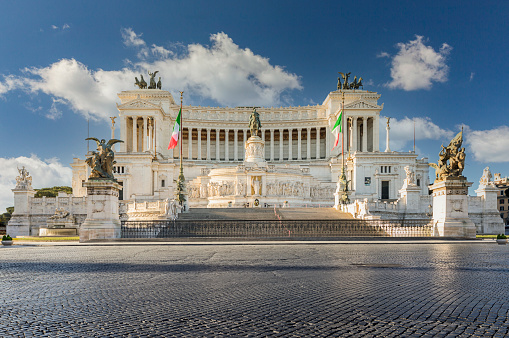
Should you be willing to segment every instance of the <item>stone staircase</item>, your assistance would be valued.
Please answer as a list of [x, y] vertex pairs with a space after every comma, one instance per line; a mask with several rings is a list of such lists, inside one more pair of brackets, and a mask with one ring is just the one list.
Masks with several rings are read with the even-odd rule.
[[265, 208], [261, 208], [257, 209], [253, 208], [190, 208], [188, 212], [179, 214], [178, 220], [277, 220], [273, 209]]
[[[274, 213], [274, 209], [270, 208], [190, 208], [189, 212], [180, 214], [178, 220], [278, 220]], [[280, 208], [276, 209], [282, 220], [316, 220], [353, 219], [351, 214], [338, 211], [333, 208]]]
[[282, 209], [277, 209], [277, 213], [281, 216], [281, 219], [286, 220], [315, 220], [354, 219], [351, 214], [339, 211], [333, 208], [280, 208]]

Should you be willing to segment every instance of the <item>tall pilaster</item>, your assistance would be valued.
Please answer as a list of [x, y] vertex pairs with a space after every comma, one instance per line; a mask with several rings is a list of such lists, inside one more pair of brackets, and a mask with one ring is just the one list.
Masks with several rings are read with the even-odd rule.
[[229, 129], [225, 129], [225, 161], [228, 162], [229, 160]]
[[390, 136], [389, 138], [390, 127], [389, 125], [390, 119], [391, 118], [387, 117], [386, 135], [386, 147], [385, 152], [391, 152], [390, 147]]
[[316, 159], [319, 159], [320, 157], [320, 133], [321, 127], [317, 127], [316, 130]]
[[358, 131], [357, 116], [353, 117], [352, 132], [352, 147], [351, 151], [352, 153], [358, 150]]
[[238, 161], [238, 129], [234, 129], [234, 161]]
[[283, 161], [284, 159], [283, 153], [284, 147], [283, 149], [284, 141], [284, 137], [283, 139], [284, 134], [284, 130], [282, 129], [280, 129], [279, 132], [280, 135], [279, 140], [279, 161]]
[[211, 129], [207, 128], [206, 130], [207, 134], [206, 153], [206, 160], [209, 161], [211, 160], [211, 150], [210, 145], [211, 133]]
[[148, 117], [144, 115], [143, 120], [143, 127], [142, 144], [142, 150], [143, 152], [148, 150], [147, 139], [148, 132], [147, 131], [147, 121]]
[[362, 150], [363, 152], [367, 152], [367, 117], [363, 117], [363, 127], [362, 144]]
[[202, 158], [201, 140], [201, 135], [202, 129], [200, 128], [197, 129], [198, 134], [197, 145], [197, 160], [201, 160]]
[[152, 137], [153, 133], [153, 122], [151, 118], [148, 121], [148, 150], [153, 151], [153, 141]]
[[220, 161], [220, 129], [216, 129], [216, 161]]
[[270, 129], [271, 140], [270, 149], [270, 161], [274, 161], [274, 129]]
[[192, 158], [192, 134], [193, 128], [189, 127], [187, 128], [188, 130], [188, 159], [191, 160]]
[[288, 159], [289, 161], [293, 160], [293, 151], [292, 153], [293, 147], [293, 142], [292, 137], [293, 129], [288, 129], [289, 134], [289, 152]]
[[307, 160], [310, 160], [311, 158], [311, 128], [308, 127], [307, 130], [306, 134], [307, 136], [307, 150], [306, 154], [307, 156]]
[[302, 140], [301, 133], [302, 129], [300, 127], [297, 129], [298, 137], [298, 143], [297, 156], [297, 160], [301, 160], [302, 158]]
[[137, 116], [132, 116], [133, 123], [132, 127], [133, 131], [132, 138], [132, 152], [136, 152], [138, 151], [137, 134]]

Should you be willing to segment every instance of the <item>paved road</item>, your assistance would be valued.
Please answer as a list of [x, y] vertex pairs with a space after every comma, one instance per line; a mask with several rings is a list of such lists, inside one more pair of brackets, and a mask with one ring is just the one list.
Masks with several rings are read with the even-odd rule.
[[133, 245], [111, 246], [19, 246], [0, 249], [0, 336], [76, 337], [241, 336], [287, 336], [388, 337], [451, 336], [501, 337], [509, 335], [509, 246], [499, 246], [493, 243], [477, 244], [454, 243], [450, 244], [374, 244], [312, 245]]

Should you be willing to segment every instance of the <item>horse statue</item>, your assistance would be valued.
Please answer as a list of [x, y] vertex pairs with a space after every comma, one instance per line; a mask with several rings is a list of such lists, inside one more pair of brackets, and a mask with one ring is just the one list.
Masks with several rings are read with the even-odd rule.
[[141, 78], [140, 82], [136, 76], [135, 78], [135, 82], [136, 80], [135, 85], [137, 86], [141, 89], [145, 89], [147, 88], [147, 84], [143, 78], [143, 75], [140, 75], [140, 80]]

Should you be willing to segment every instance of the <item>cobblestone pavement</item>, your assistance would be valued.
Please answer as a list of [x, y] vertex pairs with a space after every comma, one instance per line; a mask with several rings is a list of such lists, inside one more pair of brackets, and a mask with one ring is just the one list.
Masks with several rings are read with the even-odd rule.
[[509, 334], [509, 247], [490, 244], [398, 244], [299, 245], [139, 245], [105, 246], [18, 246], [0, 248], [0, 336], [29, 337], [67, 337], [274, 336], [401, 337], [502, 337]]

